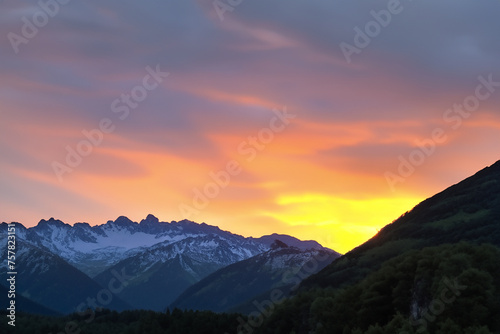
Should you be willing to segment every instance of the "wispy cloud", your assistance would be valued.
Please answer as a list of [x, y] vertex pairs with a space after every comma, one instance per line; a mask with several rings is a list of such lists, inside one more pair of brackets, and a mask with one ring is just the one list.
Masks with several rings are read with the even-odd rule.
[[[199, 219], [250, 236], [273, 232], [294, 233], [299, 237], [320, 238], [326, 228], [316, 218], [337, 222], [326, 229], [337, 239], [328, 241], [346, 249], [409, 209], [409, 205], [463, 178], [498, 159], [500, 94], [491, 94], [457, 131], [447, 132], [448, 140], [392, 194], [382, 174], [435, 128], [443, 125], [442, 112], [474, 91], [480, 75], [500, 78], [499, 2], [485, 0], [401, 1], [406, 8], [348, 64], [338, 44], [353, 40], [356, 25], [361, 27], [374, 17], [369, 13], [387, 8], [386, 0], [368, 2], [272, 0], [264, 2], [244, 1], [220, 21], [211, 1], [69, 1], [16, 53], [7, 36], [12, 32], [22, 35], [23, 24], [41, 9], [37, 2], [3, 0], [0, 12], [0, 152], [1, 156], [0, 197], [2, 220], [35, 224], [38, 219], [56, 216], [70, 223], [85, 220], [96, 224], [123, 214], [137, 220], [151, 212], [165, 220], [180, 219], [178, 204], [191, 201], [191, 189], [205, 185], [209, 171], [222, 169], [235, 155], [237, 145], [267, 124], [272, 107], [285, 105], [299, 117], [264, 150], [203, 212]], [[50, 163], [64, 159], [66, 146], [75, 147], [82, 138], [82, 130], [95, 128], [103, 118], [117, 119], [110, 104], [124, 92], [130, 92], [144, 76], [145, 67], [159, 64], [172, 75], [151, 94], [61, 184], [54, 174]], [[321, 195], [321, 199], [283, 204], [282, 199], [305, 198], [311, 194]], [[353, 208], [339, 214], [341, 206]]]

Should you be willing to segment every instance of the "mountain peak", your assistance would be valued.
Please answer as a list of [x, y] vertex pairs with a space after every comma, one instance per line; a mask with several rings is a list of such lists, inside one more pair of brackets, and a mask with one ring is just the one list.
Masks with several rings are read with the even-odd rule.
[[125, 227], [132, 226], [136, 225], [137, 223], [134, 222], [127, 217], [125, 216], [120, 216], [114, 221], [108, 221], [108, 224], [113, 225], [121, 226]]
[[193, 221], [187, 219], [183, 219], [183, 220], [176, 222], [178, 223], [190, 225], [199, 225], [199, 224]]
[[147, 217], [140, 222], [141, 226], [143, 224], [155, 224], [159, 223], [159, 219], [155, 216], [151, 214], [148, 214]]
[[64, 226], [71, 227], [71, 226], [65, 223], [60, 220], [54, 219], [52, 216], [49, 220], [41, 219], [37, 226], [43, 227], [44, 226], [58, 226], [62, 227]]
[[266, 235], [256, 239], [258, 241], [262, 242], [266, 244], [270, 247], [277, 240], [278, 240], [291, 247], [295, 247], [303, 250], [312, 249], [326, 249], [317, 242], [312, 240], [302, 241], [294, 237], [286, 235], [274, 233], [270, 235]]
[[79, 223], [75, 223], [74, 226], [76, 228], [91, 228], [90, 224], [89, 224], [85, 222], [77, 222]]

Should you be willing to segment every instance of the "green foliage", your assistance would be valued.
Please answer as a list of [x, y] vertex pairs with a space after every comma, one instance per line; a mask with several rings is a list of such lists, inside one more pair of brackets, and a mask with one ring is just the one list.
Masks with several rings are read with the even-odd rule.
[[[17, 314], [15, 329], [4, 321], [0, 322], [0, 333], [39, 334], [79, 333], [104, 334], [209, 334], [236, 333], [239, 323], [237, 319], [242, 316], [235, 314], [219, 314], [203, 311], [183, 311], [175, 309], [171, 312], [161, 313], [150, 311], [126, 311], [118, 313], [114, 311], [105, 310], [98, 313], [93, 321], [86, 322], [90, 317], [83, 318], [77, 314], [61, 317], [53, 317], [25, 314]], [[5, 318], [4, 313], [1, 318]]]
[[491, 245], [476, 245], [465, 243], [459, 243], [410, 251], [386, 262], [377, 270], [356, 284], [340, 289], [315, 289], [304, 291], [282, 304], [269, 318], [260, 332], [265, 333], [287, 334], [293, 331], [297, 333], [372, 333], [465, 333], [473, 328], [486, 333], [490, 330], [500, 332], [500, 324], [497, 319], [500, 309], [500, 249]]

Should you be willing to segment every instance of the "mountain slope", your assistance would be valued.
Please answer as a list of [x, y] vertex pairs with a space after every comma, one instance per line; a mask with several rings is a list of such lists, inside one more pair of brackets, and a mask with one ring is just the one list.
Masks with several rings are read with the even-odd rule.
[[315, 287], [341, 286], [358, 281], [377, 268], [385, 261], [409, 250], [446, 243], [453, 243], [461, 241], [469, 241], [475, 243], [490, 243], [500, 247], [500, 160], [493, 165], [482, 170], [474, 175], [422, 202], [413, 209], [382, 229], [375, 237], [341, 257], [317, 274], [305, 280], [302, 285], [303, 290]]
[[264, 245], [250, 243], [251, 248], [243, 237], [224, 238], [212, 235], [187, 238], [174, 243], [160, 243], [138, 254], [120, 262], [97, 276], [96, 281], [103, 284], [111, 279], [114, 271], [125, 270], [132, 278], [126, 288], [118, 295], [137, 308], [144, 308], [158, 310], [163, 310], [184, 290], [216, 270], [247, 258], [253, 254], [259, 253], [265, 250]]
[[[70, 313], [76, 311], [79, 305], [87, 303], [87, 299], [99, 297], [103, 287], [59, 257], [47, 250], [30, 244], [17, 236], [16, 243], [16, 293], [37, 303], [60, 313]], [[128, 305], [115, 296], [105, 306], [112, 309], [122, 310], [128, 308]], [[4, 260], [0, 269], [0, 277], [6, 277], [7, 266]], [[7, 259], [5, 243], [3, 241], [0, 253], [3, 259]], [[5, 286], [7, 282], [3, 280], [0, 284]], [[5, 242], [8, 238], [2, 238]]]
[[375, 237], [334, 261], [318, 273], [304, 280], [297, 294], [279, 306], [259, 329], [257, 333], [409, 333], [455, 333], [459, 334], [478, 333], [498, 333], [500, 329], [500, 264], [498, 260], [500, 253], [500, 161], [472, 176], [424, 201], [392, 223], [383, 228]]
[[[323, 248], [319, 244], [313, 241], [301, 241], [295, 238], [284, 235], [266, 236], [259, 238], [246, 238], [204, 223], [200, 224], [186, 220], [178, 222], [161, 222], [151, 214], [147, 218], [138, 223], [132, 221], [126, 217], [122, 216], [113, 221], [108, 221], [105, 225], [91, 226], [86, 223], [78, 223], [72, 226], [57, 219], [41, 220], [36, 227], [25, 228], [22, 224], [18, 224], [17, 235], [33, 245], [48, 250], [64, 259], [69, 263], [89, 276], [94, 277], [124, 260], [146, 251], [156, 245], [167, 245], [191, 238], [200, 238], [207, 237], [228, 240], [232, 243], [239, 243], [239, 247], [234, 249], [236, 253], [232, 263], [268, 250], [271, 243], [269, 238], [282, 240], [300, 248]], [[0, 226], [0, 232], [6, 231], [8, 225], [3, 222]]]
[[[27, 229], [22, 224], [18, 230], [19, 236], [34, 245], [45, 248], [65, 259], [65, 260], [91, 277], [93, 277], [121, 261], [159, 243], [173, 243], [191, 237], [206, 235], [214, 235], [233, 236], [230, 232], [221, 231], [218, 227], [186, 221], [166, 223], [160, 222], [152, 214], [138, 224], [125, 217], [121, 216], [114, 221], [108, 221], [105, 225], [91, 226], [85, 223], [78, 223], [73, 226], [52, 218], [47, 221], [42, 219], [37, 226]], [[254, 255], [250, 251], [249, 256]]]
[[304, 273], [307, 275], [314, 274], [340, 255], [332, 251], [311, 249], [303, 250], [293, 247], [289, 247], [281, 241], [275, 241], [270, 250], [245, 260], [230, 265], [219, 270], [187, 289], [171, 306], [173, 308], [205, 310], [220, 312], [227, 311], [256, 297], [272, 289], [281, 288], [295, 284], [294, 279], [300, 269], [308, 262], [317, 259], [313, 270]]
[[500, 329], [500, 267], [500, 248], [484, 244], [479, 246], [471, 243], [462, 242], [455, 244], [446, 244], [407, 252], [390, 260], [356, 284], [340, 289], [316, 289], [305, 291], [281, 305], [272, 313], [266, 323], [258, 329], [256, 333], [277, 334], [336, 333], [423, 334], [485, 334], [498, 333]]
[[[42, 305], [20, 295], [16, 295], [15, 302], [16, 311], [20, 312], [52, 316], [60, 315], [61, 314], [48, 308]], [[3, 305], [9, 305], [10, 301], [8, 298], [8, 293], [9, 289], [6, 287], [0, 284], [0, 300]]]

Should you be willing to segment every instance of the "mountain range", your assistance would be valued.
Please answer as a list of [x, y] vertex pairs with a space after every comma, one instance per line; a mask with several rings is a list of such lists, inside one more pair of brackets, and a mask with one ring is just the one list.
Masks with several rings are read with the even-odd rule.
[[192, 309], [211, 310], [217, 312], [239, 311], [245, 313], [252, 309], [252, 302], [262, 295], [274, 289], [291, 290], [292, 286], [296, 284], [294, 278], [300, 275], [302, 279], [320, 270], [337, 258], [339, 254], [325, 250], [312, 248], [305, 251], [295, 247], [289, 246], [283, 242], [276, 240], [271, 246], [270, 250], [245, 260], [227, 266], [206, 277], [186, 290], [171, 306], [183, 309]]
[[[120, 313], [103, 311], [96, 322], [81, 325], [89, 333], [143, 333], [220, 333], [305, 334], [310, 333], [383, 334], [387, 333], [484, 334], [500, 333], [500, 177], [500, 160], [493, 165], [425, 200], [379, 231], [376, 236], [342, 256], [312, 241], [301, 241], [291, 237], [276, 234], [259, 238], [244, 238], [205, 224], [197, 224], [189, 221], [161, 223], [151, 215], [137, 224], [123, 217], [100, 226], [91, 227], [86, 224], [71, 226], [52, 219], [28, 229], [19, 224], [19, 264], [27, 267], [19, 269], [27, 282], [20, 282], [20, 299], [31, 313], [47, 314], [51, 309], [63, 313], [70, 312], [71, 304], [57, 309], [57, 300], [48, 303], [47, 298], [81, 299], [82, 295], [97, 296], [96, 300], [104, 300], [106, 289], [114, 291], [105, 306], [112, 309], [139, 308], [146, 303], [150, 309], [169, 307], [166, 312], [129, 311]], [[77, 316], [58, 317], [20, 316], [20, 321], [31, 328], [22, 333], [29, 333], [38, 328], [61, 328]], [[1, 224], [0, 233], [5, 233], [6, 224]], [[212, 310], [201, 312], [182, 309]]]
[[[56, 219], [42, 220], [36, 226], [29, 228], [15, 222], [17, 244], [18, 294], [55, 312], [66, 313], [91, 308], [104, 307], [117, 310], [136, 309], [164, 310], [186, 289], [218, 270], [268, 252], [275, 241], [286, 242], [293, 246], [294, 252], [291, 256], [301, 263], [320, 251], [335, 257], [340, 255], [314, 241], [302, 241], [290, 236], [275, 234], [259, 238], [245, 237], [221, 230], [217, 227], [185, 220], [177, 222], [160, 222], [154, 215], [149, 215], [138, 224], [123, 216], [102, 225], [94, 226], [84, 223], [78, 223], [72, 226]], [[289, 263], [284, 261], [280, 266], [271, 269], [273, 276], [284, 270]], [[7, 235], [7, 224], [0, 224], [0, 235]], [[0, 252], [3, 259], [7, 259], [6, 247], [2, 247]], [[0, 274], [6, 274], [8, 268], [5, 262], [0, 270]], [[269, 289], [274, 285], [271, 281], [260, 287]], [[260, 275], [255, 267], [254, 275]], [[4, 244], [8, 238], [2, 237]]]

